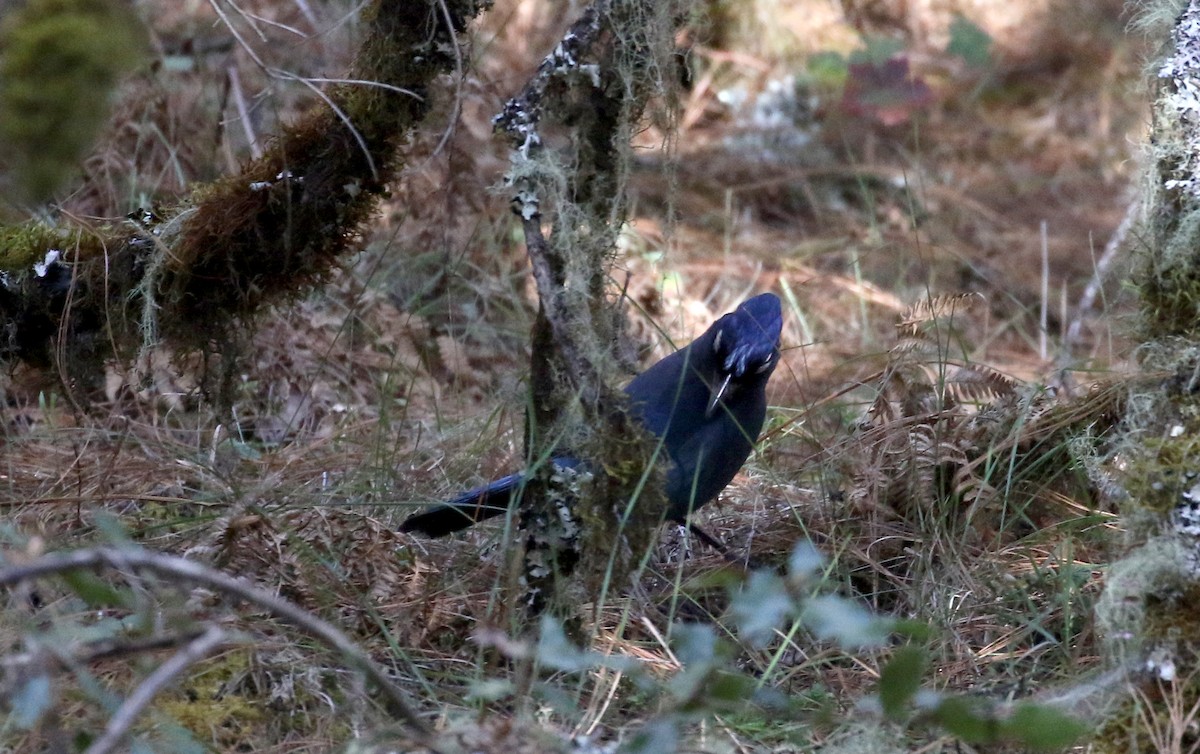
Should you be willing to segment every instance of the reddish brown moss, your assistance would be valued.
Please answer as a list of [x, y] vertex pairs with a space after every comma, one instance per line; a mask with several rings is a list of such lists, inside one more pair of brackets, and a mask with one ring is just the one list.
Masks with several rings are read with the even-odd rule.
[[370, 30], [348, 79], [374, 82], [378, 85], [340, 85], [331, 91], [332, 108], [324, 104], [295, 125], [284, 129], [269, 152], [238, 175], [213, 184], [198, 197], [196, 213], [187, 220], [157, 289], [164, 306], [163, 329], [178, 339], [202, 345], [221, 337], [232, 320], [252, 314], [264, 305], [320, 283], [346, 251], [356, 245], [362, 225], [370, 218], [398, 166], [396, 147], [429, 108], [428, 89], [433, 78], [455, 68], [454, 43], [467, 22], [484, 4], [473, 0], [448, 4], [456, 29], [448, 30], [438, 4], [403, 0], [379, 0], [370, 13]]

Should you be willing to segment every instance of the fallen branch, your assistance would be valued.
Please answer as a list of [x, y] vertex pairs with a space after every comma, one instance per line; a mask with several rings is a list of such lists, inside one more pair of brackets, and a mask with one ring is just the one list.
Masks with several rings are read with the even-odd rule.
[[[289, 623], [341, 653], [350, 665], [364, 673], [382, 691], [387, 712], [408, 724], [424, 744], [432, 748], [433, 731], [411, 706], [403, 693], [379, 666], [339, 629], [295, 605], [248, 582], [184, 558], [142, 550], [110, 548], [95, 548], [46, 555], [24, 564], [0, 568], [0, 586], [11, 587], [22, 582], [82, 569], [106, 567], [127, 573], [136, 569], [142, 569], [177, 580], [195, 583], [262, 608], [277, 618]], [[218, 640], [207, 631], [176, 656], [180, 662], [194, 663], [192, 656], [201, 649], [210, 650]]]

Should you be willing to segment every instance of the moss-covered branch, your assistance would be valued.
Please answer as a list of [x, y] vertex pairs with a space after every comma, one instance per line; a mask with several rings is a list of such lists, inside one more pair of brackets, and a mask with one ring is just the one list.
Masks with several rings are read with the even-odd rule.
[[[75, 379], [93, 378], [104, 357], [125, 357], [152, 332], [182, 345], [204, 347], [225, 342], [234, 325], [273, 303], [302, 293], [323, 280], [346, 251], [356, 248], [359, 235], [400, 164], [396, 147], [428, 111], [430, 84], [457, 66], [456, 48], [468, 22], [488, 3], [484, 0], [378, 0], [366, 11], [370, 26], [347, 81], [326, 94], [325, 102], [295, 124], [284, 128], [262, 157], [248, 164], [240, 173], [199, 189], [165, 218], [142, 217], [126, 225], [95, 230], [31, 226], [0, 230], [0, 269], [5, 272], [0, 298], [0, 316], [6, 324], [0, 357], [43, 364], [58, 360]], [[40, 274], [32, 268], [56, 253], [58, 259]]]

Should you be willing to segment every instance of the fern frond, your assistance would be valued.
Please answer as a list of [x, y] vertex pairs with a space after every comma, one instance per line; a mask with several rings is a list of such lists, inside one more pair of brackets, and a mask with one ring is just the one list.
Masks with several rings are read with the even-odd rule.
[[980, 364], [951, 365], [945, 377], [944, 384], [946, 394], [957, 403], [967, 403], [979, 405], [990, 405], [1015, 397], [1019, 384], [1017, 380], [991, 367]]
[[977, 293], [934, 296], [919, 300], [912, 305], [903, 313], [899, 322], [895, 324], [898, 335], [927, 340], [924, 325], [952, 317], [957, 313], [966, 311], [983, 299], [982, 295]]

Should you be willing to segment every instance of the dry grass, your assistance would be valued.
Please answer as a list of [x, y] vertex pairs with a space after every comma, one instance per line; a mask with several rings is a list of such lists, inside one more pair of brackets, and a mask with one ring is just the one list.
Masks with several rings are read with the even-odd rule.
[[[647, 361], [686, 340], [751, 292], [774, 290], [785, 299], [784, 361], [770, 388], [771, 420], [760, 453], [698, 522], [765, 563], [782, 563], [796, 540], [810, 537], [829, 557], [827, 585], [880, 611], [931, 625], [938, 687], [1013, 697], [1064, 684], [1100, 663], [1089, 611], [1121, 531], [1083, 462], [1104, 452], [1102, 434], [1122, 391], [1123, 319], [1132, 303], [1113, 274], [1072, 347], [1061, 338], [1105, 244], [1127, 210], [1134, 174], [1130, 146], [1145, 121], [1138, 45], [1099, 12], [1086, 23], [1043, 12], [1019, 25], [996, 19], [997, 51], [986, 88], [946, 66], [933, 18], [856, 15], [859, 26], [902, 25], [915, 72], [928, 76], [939, 96], [923, 117], [898, 127], [848, 121], [827, 101], [810, 122], [811, 146], [767, 158], [746, 149], [748, 125], [716, 95], [738, 85], [753, 93], [795, 69], [795, 60], [773, 48], [696, 46], [697, 79], [671, 151], [652, 127], [632, 180], [636, 212], [614, 266], [614, 287], [628, 291], [633, 329]], [[427, 709], [451, 716], [453, 734], [499, 751], [548, 733], [611, 736], [653, 715], [655, 701], [613, 668], [538, 687], [574, 703], [463, 700], [483, 679], [528, 682], [484, 637], [513, 628], [507, 533], [491, 525], [450, 540], [418, 541], [394, 531], [410, 510], [510, 469], [519, 462], [531, 291], [504, 197], [491, 192], [507, 164], [488, 123], [573, 16], [562, 4], [502, 0], [478, 27], [469, 79], [438, 94], [441, 114], [460, 113], [452, 132], [438, 119], [410, 145], [417, 156], [360, 255], [328, 289], [259, 323], [244, 359], [231, 366], [178, 354], [148, 353], [140, 365], [113, 365], [93, 406], [65, 406], [46, 375], [17, 371], [6, 383], [0, 470], [8, 558], [127, 536], [148, 547], [188, 555], [259, 582], [338, 624], [394, 670]], [[231, 44], [207, 5], [166, 2], [154, 17], [161, 44], [194, 66], [132, 86], [65, 211], [112, 218], [221, 173], [306, 101], [301, 88], [251, 63], [251, 50], [294, 75], [323, 75], [343, 65], [355, 24], [313, 37], [309, 2], [260, 0], [233, 21], [249, 41]], [[195, 595], [175, 607], [236, 625], [253, 647], [202, 665], [225, 680], [204, 704], [232, 698], [257, 710], [214, 732], [170, 706], [197, 738], [220, 750], [328, 750], [380, 721], [337, 663], [242, 607]], [[702, 729], [707, 742], [746, 751], [838, 741], [837, 712], [873, 689], [889, 650], [854, 654], [795, 631], [763, 649], [740, 647], [739, 666], [808, 705], [799, 734], [732, 715]], [[640, 660], [663, 678], [678, 670], [661, 605], [689, 619], [719, 620], [728, 595], [699, 583], [728, 571], [719, 557], [686, 544], [668, 530], [636, 589], [595, 608], [594, 649]], [[96, 622], [70, 593], [42, 589], [33, 610], [15, 597], [0, 630], [12, 642], [48, 622], [85, 629]], [[845, 20], [783, 14], [777, 30], [821, 49], [845, 49], [860, 37]], [[1049, 259], [1049, 354], [1039, 353], [1043, 221]], [[105, 665], [89, 671], [103, 685], [126, 690], [144, 670]], [[223, 374], [238, 386], [234, 407], [218, 412], [207, 399]], [[98, 713], [83, 703], [58, 713], [62, 730], [86, 728]], [[258, 115], [247, 129], [237, 121], [231, 72]], [[33, 750], [50, 740], [46, 729], [11, 738], [13, 750]], [[913, 732], [926, 751], [954, 751], [952, 741]], [[483, 726], [464, 733], [458, 714], [485, 709]], [[318, 8], [318, 28], [332, 24], [347, 7]], [[952, 315], [937, 304], [969, 293]], [[185, 52], [217, 36], [216, 52]]]

